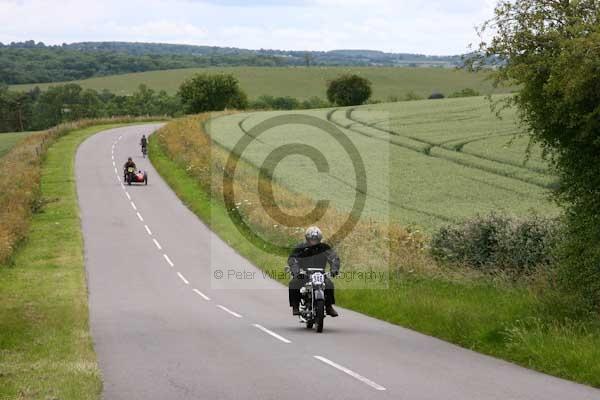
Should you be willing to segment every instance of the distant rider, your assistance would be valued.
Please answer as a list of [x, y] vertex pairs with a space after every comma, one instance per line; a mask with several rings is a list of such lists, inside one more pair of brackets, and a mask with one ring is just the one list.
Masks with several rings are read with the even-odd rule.
[[141, 139], [140, 144], [142, 148], [142, 151], [147, 148], [147, 139], [145, 135], [143, 135]]
[[[293, 315], [300, 315], [299, 306], [301, 297], [300, 290], [308, 281], [308, 276], [301, 273], [301, 269], [305, 271], [309, 268], [317, 268], [325, 270], [327, 263], [330, 265], [330, 275], [334, 277], [339, 274], [340, 266], [340, 260], [335, 251], [327, 244], [322, 242], [322, 231], [317, 227], [313, 226], [308, 228], [305, 233], [305, 241], [297, 245], [288, 258], [288, 263], [293, 277], [289, 284], [289, 303], [293, 310]], [[334, 318], [339, 315], [333, 307], [335, 303], [334, 290], [333, 282], [326, 277], [325, 284], [325, 299], [326, 313]]]

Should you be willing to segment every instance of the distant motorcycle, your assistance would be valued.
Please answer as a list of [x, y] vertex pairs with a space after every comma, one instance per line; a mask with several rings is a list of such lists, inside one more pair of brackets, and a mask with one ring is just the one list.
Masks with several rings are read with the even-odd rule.
[[147, 154], [147, 146], [142, 146], [142, 153], [144, 158], [146, 158]]
[[325, 278], [329, 276], [329, 273], [325, 273], [323, 269], [317, 268], [307, 268], [307, 271], [301, 270], [300, 273], [305, 275], [308, 274], [308, 280], [300, 290], [301, 297], [299, 309], [300, 311], [299, 322], [306, 324], [307, 329], [312, 329], [316, 323], [316, 331], [320, 333], [323, 331], [325, 314]]
[[124, 179], [127, 184], [130, 185], [133, 183], [144, 183], [146, 186], [148, 182], [148, 177], [146, 172], [144, 172], [140, 171], [136, 172], [134, 167], [128, 167], [124, 172]]

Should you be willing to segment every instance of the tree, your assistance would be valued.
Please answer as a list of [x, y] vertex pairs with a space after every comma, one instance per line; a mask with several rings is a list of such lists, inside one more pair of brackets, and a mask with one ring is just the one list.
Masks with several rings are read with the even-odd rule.
[[480, 57], [471, 60], [471, 65], [478, 66], [489, 60], [496, 61], [495, 85], [506, 83], [519, 85], [520, 91], [513, 96], [506, 98], [503, 106], [517, 106], [521, 120], [531, 133], [533, 141], [538, 143], [549, 153], [560, 178], [560, 186], [556, 192], [556, 198], [566, 209], [567, 233], [559, 252], [558, 281], [564, 292], [564, 296], [581, 307], [579, 311], [600, 310], [600, 3], [596, 0], [500, 0], [496, 6], [494, 18], [483, 25], [482, 32], [492, 31], [491, 41], [480, 43]]
[[327, 97], [330, 102], [340, 106], [347, 106], [360, 105], [366, 102], [372, 94], [371, 83], [368, 79], [355, 75], [343, 75], [328, 83], [327, 93]]
[[0, 132], [7, 131], [23, 131], [27, 129], [31, 113], [32, 96], [30, 94], [23, 92], [17, 92], [9, 91], [7, 87], [3, 85], [0, 85]]
[[233, 75], [227, 74], [197, 74], [193, 77], [186, 80], [181, 84], [178, 94], [185, 108], [187, 113], [197, 113], [209, 111], [220, 111], [227, 108], [244, 109], [248, 106], [248, 102], [246, 94], [240, 89], [238, 80]]

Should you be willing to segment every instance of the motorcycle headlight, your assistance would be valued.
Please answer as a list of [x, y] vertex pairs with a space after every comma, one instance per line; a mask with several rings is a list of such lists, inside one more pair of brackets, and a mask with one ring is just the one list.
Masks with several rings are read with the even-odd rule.
[[302, 294], [305, 294], [307, 291], [306, 287], [302, 287], [300, 290], [301, 295]]

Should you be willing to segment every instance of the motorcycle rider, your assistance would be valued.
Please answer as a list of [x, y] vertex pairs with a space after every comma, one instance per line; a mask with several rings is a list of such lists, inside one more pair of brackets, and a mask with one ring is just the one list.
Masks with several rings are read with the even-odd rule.
[[132, 157], [128, 157], [128, 159], [126, 163], [124, 165], [124, 178], [127, 179], [127, 172], [128, 168], [132, 167], [134, 170], [135, 171], [137, 170], [137, 166], [136, 165], [134, 161], [133, 163]]
[[133, 162], [132, 157], [128, 157], [128, 159], [126, 163], [124, 165], [124, 170], [127, 170], [129, 167], [133, 167], [135, 171], [137, 169], [136, 164]]
[[141, 139], [140, 144], [142, 148], [142, 153], [147, 147], [147, 139], [144, 133]]
[[[301, 297], [300, 290], [308, 281], [308, 277], [300, 271], [309, 268], [322, 268], [325, 272], [326, 264], [329, 263], [331, 272], [329, 274], [333, 277], [339, 274], [340, 264], [340, 260], [334, 249], [322, 241], [322, 232], [318, 227], [312, 226], [307, 229], [305, 233], [305, 241], [297, 245], [288, 258], [288, 263], [293, 277], [289, 284], [289, 303], [293, 310], [293, 315], [300, 315], [299, 306]], [[327, 278], [325, 280], [325, 298], [326, 314], [336, 318], [339, 315], [333, 307], [335, 303], [334, 290], [333, 282]]]

